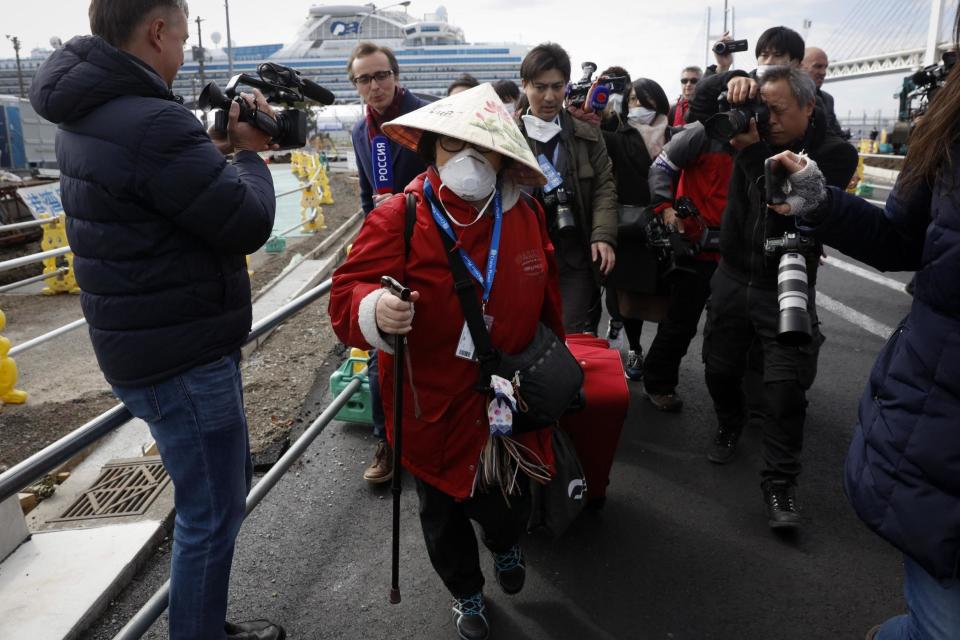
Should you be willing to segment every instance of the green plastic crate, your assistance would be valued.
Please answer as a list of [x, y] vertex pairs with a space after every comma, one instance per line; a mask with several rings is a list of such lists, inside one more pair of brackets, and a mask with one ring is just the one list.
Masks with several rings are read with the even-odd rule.
[[[351, 397], [335, 416], [337, 420], [354, 423], [367, 424], [373, 425], [372, 406], [369, 381], [366, 366], [368, 362], [367, 358], [352, 357], [347, 359], [341, 367], [330, 376], [330, 391], [333, 398], [342, 392], [354, 378], [358, 378], [362, 381], [360, 389]], [[360, 373], [354, 373], [354, 366], [357, 362], [365, 367]]]

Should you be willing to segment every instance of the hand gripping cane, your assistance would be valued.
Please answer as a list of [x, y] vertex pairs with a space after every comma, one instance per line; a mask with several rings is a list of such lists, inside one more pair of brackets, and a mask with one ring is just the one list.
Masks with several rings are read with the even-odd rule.
[[[391, 586], [389, 600], [392, 605], [401, 602], [399, 586], [399, 559], [401, 482], [402, 419], [403, 411], [403, 381], [406, 338], [400, 335], [394, 335], [394, 394], [393, 437], [393, 465], [392, 490], [393, 502]], [[381, 286], [406, 302], [411, 297], [411, 291], [389, 276], [382, 276]]]

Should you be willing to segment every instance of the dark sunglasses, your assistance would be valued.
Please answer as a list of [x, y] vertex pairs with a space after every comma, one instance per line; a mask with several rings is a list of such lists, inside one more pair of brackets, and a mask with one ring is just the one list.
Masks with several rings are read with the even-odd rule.
[[689, 84], [697, 84], [699, 79], [697, 78], [682, 78], [680, 81], [682, 85]]

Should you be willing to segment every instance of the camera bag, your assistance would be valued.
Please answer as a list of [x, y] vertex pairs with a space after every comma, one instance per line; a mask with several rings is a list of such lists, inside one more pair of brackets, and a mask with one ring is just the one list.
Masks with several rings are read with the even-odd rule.
[[506, 354], [493, 347], [482, 316], [482, 312], [474, 284], [452, 239], [434, 222], [444, 244], [454, 280], [454, 287], [460, 302], [481, 366], [481, 388], [488, 389], [491, 375], [497, 375], [513, 383], [518, 406], [513, 425], [514, 433], [534, 431], [553, 425], [579, 399], [584, 379], [582, 368], [567, 347], [552, 330], [540, 321], [532, 342], [518, 354]]

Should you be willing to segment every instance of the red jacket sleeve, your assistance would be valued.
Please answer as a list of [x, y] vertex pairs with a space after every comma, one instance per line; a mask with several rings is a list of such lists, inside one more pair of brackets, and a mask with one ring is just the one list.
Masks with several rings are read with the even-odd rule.
[[380, 276], [389, 275], [402, 282], [405, 269], [404, 228], [405, 196], [398, 193], [368, 214], [345, 263], [334, 272], [328, 310], [332, 326], [339, 339], [346, 345], [366, 349], [371, 347], [361, 331], [359, 323], [359, 309], [362, 299], [380, 287]]

